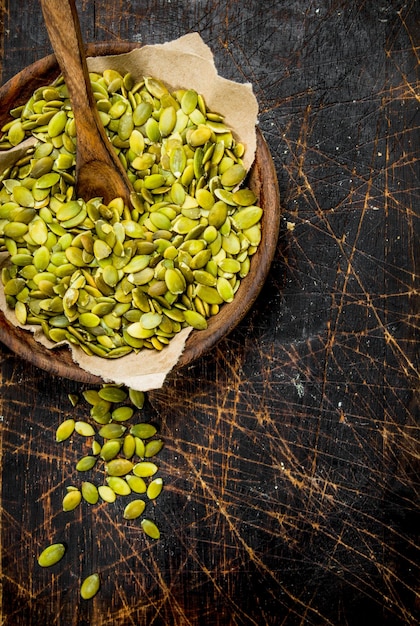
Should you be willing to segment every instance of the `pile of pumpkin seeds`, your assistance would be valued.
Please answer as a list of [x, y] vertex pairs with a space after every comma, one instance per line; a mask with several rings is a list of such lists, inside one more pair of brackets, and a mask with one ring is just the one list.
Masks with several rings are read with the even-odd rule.
[[260, 244], [262, 210], [254, 192], [243, 185], [246, 175], [242, 160], [245, 147], [236, 140], [220, 114], [208, 111], [203, 97], [192, 89], [180, 89], [172, 92], [159, 80], [149, 76], [136, 83], [130, 74], [123, 75], [113, 70], [105, 70], [103, 74], [91, 73], [90, 78], [98, 110], [107, 134], [125, 169], [133, 187], [130, 207], [117, 197], [106, 206], [100, 198], [77, 198], [75, 188], [76, 130], [66, 85], [61, 77], [49, 86], [38, 88], [26, 104], [11, 110], [11, 120], [1, 128], [0, 150], [8, 150], [32, 136], [36, 142], [26, 155], [0, 175], [0, 249], [10, 254], [10, 264], [2, 270], [2, 281], [8, 306], [14, 309], [18, 322], [23, 325], [40, 325], [45, 335], [53, 342], [67, 341], [80, 346], [87, 354], [115, 358], [146, 348], [161, 350], [184, 326], [205, 330], [209, 318], [217, 314], [222, 304], [232, 302], [241, 281], [249, 272], [251, 259]]
[[[163, 489], [163, 479], [155, 476], [159, 469], [155, 458], [165, 444], [157, 435], [157, 428], [153, 423], [142, 421], [132, 421], [137, 411], [143, 409], [145, 398], [144, 393], [115, 384], [103, 384], [99, 390], [91, 389], [82, 392], [83, 398], [90, 406], [89, 420], [65, 419], [56, 429], [55, 438], [58, 443], [69, 441], [75, 433], [86, 440], [88, 447], [85, 454], [77, 461], [75, 468], [81, 477], [80, 484], [67, 486], [62, 502], [62, 510], [71, 513], [84, 502], [88, 505], [111, 504], [121, 497], [126, 500], [122, 515], [125, 520], [134, 520], [141, 518], [139, 526], [147, 536], [153, 539], [160, 539], [160, 530], [154, 521], [148, 517], [142, 517], [149, 503], [155, 503]], [[38, 557], [38, 564], [42, 567], [49, 567], [56, 564], [64, 557], [66, 550], [64, 543], [55, 543], [46, 547]], [[81, 598], [88, 599], [95, 596], [100, 587], [100, 575], [95, 572], [83, 580], [80, 591]], [[69, 395], [70, 401], [74, 407], [79, 400], [79, 396]]]

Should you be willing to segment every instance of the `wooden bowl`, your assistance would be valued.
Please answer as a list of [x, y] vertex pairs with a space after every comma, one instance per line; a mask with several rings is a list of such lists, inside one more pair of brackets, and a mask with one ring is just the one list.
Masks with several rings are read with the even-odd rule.
[[[254, 303], [268, 274], [274, 255], [278, 238], [280, 219], [280, 202], [276, 172], [269, 149], [261, 133], [257, 127], [257, 143], [255, 160], [246, 182], [254, 191], [259, 199], [259, 205], [263, 208], [262, 227], [262, 239], [257, 252], [253, 257], [249, 274], [243, 279], [232, 303], [223, 305], [219, 313], [208, 321], [208, 329], [200, 331], [194, 330], [187, 339], [184, 351], [176, 367], [185, 366], [209, 351], [241, 321]], [[53, 374], [86, 383], [97, 384], [101, 382], [100, 378], [81, 369], [72, 359], [70, 350], [66, 347], [49, 350], [34, 339], [32, 333], [13, 326], [0, 310], [0, 340], [16, 354], [35, 365]], [[0, 126], [4, 125], [9, 118], [8, 113], [11, 109], [27, 101], [36, 88], [51, 83], [59, 74], [59, 68], [54, 55], [50, 55], [27, 67], [11, 79], [0, 88]], [[120, 54], [128, 52], [139, 45], [123, 42], [91, 44], [86, 45], [87, 56]]]

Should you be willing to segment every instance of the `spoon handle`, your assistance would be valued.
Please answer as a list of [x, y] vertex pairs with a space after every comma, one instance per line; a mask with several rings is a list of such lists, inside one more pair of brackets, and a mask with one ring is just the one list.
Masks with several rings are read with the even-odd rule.
[[42, 10], [47, 31], [68, 90], [75, 120], [77, 136], [77, 152], [76, 177], [78, 194], [86, 199], [96, 196], [102, 196], [105, 203], [120, 195], [128, 204], [130, 195], [130, 185], [125, 171], [111, 145], [105, 132], [98, 113], [91, 87], [75, 0], [41, 0]]

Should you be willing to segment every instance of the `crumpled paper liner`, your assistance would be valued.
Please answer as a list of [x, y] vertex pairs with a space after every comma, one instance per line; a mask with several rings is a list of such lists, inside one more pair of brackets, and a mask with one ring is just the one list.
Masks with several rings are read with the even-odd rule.
[[[247, 172], [253, 163], [256, 147], [255, 127], [258, 113], [258, 105], [250, 84], [239, 84], [218, 75], [211, 50], [203, 41], [198, 33], [191, 33], [171, 42], [154, 45], [147, 45], [125, 54], [87, 58], [89, 71], [103, 72], [107, 68], [131, 73], [136, 80], [146, 75], [161, 79], [172, 90], [183, 88], [194, 89], [203, 95], [208, 109], [224, 115], [226, 124], [232, 131], [236, 139], [245, 144], [246, 150], [243, 160]], [[115, 361], [87, 355], [77, 346], [71, 345], [72, 358], [82, 369], [102, 378], [106, 382], [124, 384], [134, 389], [144, 391], [161, 388], [167, 376], [179, 360], [192, 328], [185, 328], [179, 333], [160, 351], [145, 349], [136, 354], [132, 353]], [[36, 340], [51, 350], [58, 346], [47, 339], [38, 326], [23, 326], [19, 324], [13, 311], [7, 306], [3, 289], [0, 289], [0, 308], [5, 316], [13, 325], [32, 331]], [[30, 139], [26, 142], [0, 155], [0, 171], [3, 171], [21, 157], [35, 141]], [[0, 254], [0, 267], [7, 262], [7, 254]]]

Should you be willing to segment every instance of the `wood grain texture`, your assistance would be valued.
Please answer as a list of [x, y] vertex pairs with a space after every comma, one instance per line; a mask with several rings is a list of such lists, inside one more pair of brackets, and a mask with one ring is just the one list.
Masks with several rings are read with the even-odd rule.
[[[155, 44], [197, 29], [213, 50], [219, 71], [230, 79], [252, 81], [260, 106], [260, 126], [274, 156], [284, 211], [280, 240], [269, 277], [255, 304], [241, 324], [206, 357], [176, 373], [162, 391], [150, 394], [145, 414], [158, 423], [165, 442], [160, 471], [167, 487], [151, 513], [162, 529], [162, 539], [155, 544], [145, 540], [134, 522], [121, 523], [121, 506], [84, 507], [71, 516], [59, 511], [65, 486], [78, 479], [73, 464], [85, 448], [79, 438], [63, 447], [54, 443], [55, 427], [68, 416], [87, 416], [87, 404], [72, 408], [66, 394], [81, 392], [83, 384], [46, 374], [1, 347], [1, 469], [2, 624], [8, 625], [95, 625], [321, 626], [414, 625], [420, 621], [418, 354], [418, 237], [419, 233], [418, 154], [418, 84], [419, 4], [411, 0], [382, 3], [342, 0], [260, 2], [207, 0], [192, 2], [83, 0], [78, 3], [84, 40], [134, 39]], [[29, 0], [24, 11], [10, 1], [6, 10], [2, 81], [50, 51], [36, 1]], [[69, 543], [68, 558], [52, 571], [39, 571], [34, 558], [46, 543], [59, 538]], [[78, 600], [78, 581], [93, 568], [103, 572], [103, 589], [91, 603]]]

